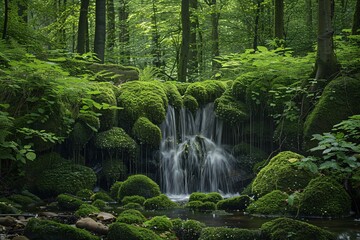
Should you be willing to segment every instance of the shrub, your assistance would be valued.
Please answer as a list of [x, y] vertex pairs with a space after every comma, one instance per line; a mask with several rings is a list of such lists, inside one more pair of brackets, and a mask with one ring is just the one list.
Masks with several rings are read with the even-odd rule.
[[129, 224], [140, 224], [146, 221], [146, 219], [143, 214], [139, 211], [134, 209], [130, 209], [123, 211], [117, 218], [116, 222], [121, 222]]
[[288, 211], [289, 205], [288, 207], [287, 201], [289, 196], [285, 193], [280, 191], [281, 190], [275, 190], [261, 197], [257, 200], [251, 203], [246, 210], [248, 212], [254, 214], [272, 215], [284, 214]]
[[161, 238], [152, 231], [148, 229], [135, 226], [123, 223], [119, 223], [117, 222], [110, 225], [109, 230], [107, 237], [108, 240], [160, 240], [163, 238]]
[[129, 203], [125, 205], [121, 208], [126, 209], [132, 209], [139, 210], [139, 211], [144, 209], [144, 207], [138, 203]]
[[195, 201], [199, 201], [203, 202], [206, 197], [206, 194], [201, 192], [195, 192], [191, 193], [189, 198], [189, 202]]
[[210, 192], [212, 193], [207, 193], [204, 200], [202, 201], [205, 202], [212, 202], [216, 204], [218, 202], [223, 199], [221, 195], [219, 193], [215, 192]]
[[106, 202], [114, 202], [114, 201], [107, 193], [103, 192], [98, 192], [94, 194], [93, 194], [90, 199], [90, 200], [94, 201], [98, 199], [102, 200]]
[[137, 203], [141, 205], [144, 205], [145, 199], [143, 196], [133, 195], [135, 196], [127, 196], [122, 199], [122, 204], [125, 205], [129, 203]]
[[90, 200], [90, 197], [95, 193], [92, 190], [88, 189], [83, 189], [79, 190], [76, 194], [76, 196], [84, 200]]
[[156, 232], [163, 232], [170, 231], [173, 227], [173, 225], [171, 221], [168, 217], [164, 216], [155, 216], [149, 220], [145, 222], [144, 221], [144, 226], [147, 228]]
[[76, 197], [66, 194], [61, 194], [57, 196], [57, 200], [59, 209], [64, 210], [68, 210], [70, 211], [78, 209], [84, 202], [80, 199]]
[[89, 204], [84, 203], [84, 205], [83, 203], [75, 213], [75, 216], [80, 217], [84, 217], [88, 216], [92, 214], [99, 213], [100, 211], [97, 207]]
[[245, 210], [250, 203], [251, 202], [251, 198], [247, 195], [243, 195], [239, 196], [233, 197], [227, 199], [221, 200], [217, 203], [217, 209], [220, 210], [232, 211], [237, 210]]
[[135, 175], [129, 176], [127, 180], [124, 181], [120, 189], [120, 199], [122, 199], [126, 196], [130, 196], [137, 195], [142, 196], [145, 198], [149, 198], [154, 197], [160, 195], [160, 189], [157, 183], [156, 183], [148, 177], [144, 175]]
[[165, 91], [169, 102], [169, 105], [173, 106], [176, 109], [181, 109], [182, 105], [182, 98], [180, 93], [179, 92], [177, 87], [176, 86], [176, 82], [165, 82], [163, 85]]
[[220, 240], [225, 239], [240, 240], [238, 239], [245, 240], [261, 240], [260, 231], [254, 230], [242, 229], [236, 228], [214, 227], [207, 227], [209, 228], [204, 228], [202, 232], [201, 233], [199, 240]]
[[161, 195], [151, 198], [147, 199], [144, 203], [144, 205], [145, 209], [149, 210], [153, 210], [168, 209], [177, 207], [178, 205], [170, 200], [165, 194], [161, 194]]

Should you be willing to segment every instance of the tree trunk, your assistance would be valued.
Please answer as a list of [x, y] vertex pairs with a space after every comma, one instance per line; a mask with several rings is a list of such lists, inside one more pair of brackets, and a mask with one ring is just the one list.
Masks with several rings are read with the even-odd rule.
[[120, 62], [123, 64], [129, 64], [130, 62], [130, 52], [128, 48], [130, 39], [129, 31], [128, 26], [128, 18], [129, 14], [128, 9], [127, 0], [122, 0], [120, 1], [119, 10], [119, 33], [120, 53]]
[[253, 48], [256, 52], [258, 49], [257, 50], [258, 43], [258, 38], [259, 38], [258, 36], [259, 22], [261, 6], [261, 2], [262, 1], [258, 0], [256, 9], [255, 22], [254, 36], [253, 43]]
[[318, 46], [316, 64], [317, 66], [315, 79], [332, 79], [339, 71], [339, 65], [336, 58], [334, 53], [333, 34], [332, 20], [334, 11], [334, 4], [333, 0], [319, 0], [318, 11], [319, 20], [318, 21], [318, 39], [317, 48]]
[[355, 35], [360, 35], [360, 0], [357, 0], [356, 3], [356, 5], [353, 19], [352, 34]]
[[5, 4], [4, 2], [4, 21], [3, 28], [2, 39], [6, 39], [7, 37], [8, 21], [9, 15], [8, 17], [9, 13], [9, 0], [4, 0]]
[[306, 18], [305, 20], [309, 37], [312, 35], [313, 31], [313, 23], [312, 4], [312, 0], [306, 0], [305, 4]]
[[187, 80], [187, 68], [189, 56], [189, 50], [190, 28], [190, 17], [189, 4], [190, 0], [182, 0], [181, 9], [181, 13], [182, 35], [182, 39], [180, 53], [179, 59], [178, 74], [178, 80], [182, 82], [186, 82]]
[[28, 8], [27, 4], [28, 5], [27, 1], [23, 0], [19, 0], [18, 2], [17, 0], [18, 10], [18, 16], [22, 19], [24, 23], [28, 23], [28, 17], [27, 12]]
[[197, 14], [198, 3], [197, 0], [190, 0], [190, 20], [191, 18], [190, 27], [190, 37], [189, 42], [190, 40], [189, 47], [189, 65], [188, 74], [192, 81], [196, 79], [198, 75], [198, 50], [197, 37], [197, 33], [199, 22]]
[[115, 44], [115, 15], [114, 0], [107, 0], [107, 42], [107, 49], [110, 53], [114, 48]]
[[211, 4], [212, 10], [211, 16], [212, 34], [211, 33], [212, 38], [211, 43], [212, 41], [212, 70], [215, 71], [219, 68], [220, 68], [220, 64], [214, 59], [220, 55], [219, 46], [219, 21], [220, 13], [218, 12], [218, 8], [216, 0], [211, 0]]
[[89, 0], [81, 0], [80, 14], [79, 18], [78, 31], [77, 50], [78, 53], [80, 54], [84, 54], [89, 49], [86, 49], [88, 45], [89, 40], [88, 39], [88, 12]]
[[96, 0], [95, 24], [95, 32], [94, 47], [94, 51], [99, 59], [101, 63], [104, 63], [105, 42], [106, 36], [106, 0]]
[[156, 0], [152, 0], [152, 12], [153, 10], [152, 19], [152, 43], [153, 41], [152, 52], [153, 60], [152, 62], [154, 67], [161, 68], [164, 64], [164, 62], [162, 60], [161, 47], [159, 41], [160, 36], [159, 33], [158, 28], [157, 11], [157, 7]]
[[275, 0], [275, 38], [279, 39], [277, 40], [284, 39], [284, 0]]

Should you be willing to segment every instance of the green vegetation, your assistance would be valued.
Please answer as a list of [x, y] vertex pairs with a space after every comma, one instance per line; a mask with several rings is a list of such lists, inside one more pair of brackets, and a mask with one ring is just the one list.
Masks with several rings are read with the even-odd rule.
[[137, 195], [142, 196], [145, 198], [149, 198], [154, 197], [160, 195], [160, 189], [158, 185], [152, 180], [148, 177], [144, 175], [138, 174], [139, 175], [134, 175], [130, 176], [125, 180], [121, 186], [119, 194], [120, 198], [121, 199], [122, 199], [126, 196], [132, 196]]
[[246, 209], [247, 207], [251, 202], [251, 200], [249, 196], [247, 195], [240, 195], [242, 196], [238, 196], [229, 198], [222, 200], [221, 200], [217, 203], [216, 208], [219, 210], [224, 210], [229, 211], [240, 210], [242, 211]]
[[84, 202], [80, 199], [74, 196], [73, 196], [66, 194], [61, 194], [57, 196], [56, 201], [57, 199], [59, 209], [64, 210], [77, 210]]
[[156, 210], [167, 209], [176, 208], [178, 205], [170, 200], [165, 194], [161, 194], [161, 195], [152, 198], [146, 199], [145, 203], [144, 201], [144, 206], [146, 210]]
[[12, 205], [11, 203], [7, 203], [7, 202], [0, 201], [0, 214], [17, 214], [21, 212], [20, 210], [13, 206]]
[[120, 196], [119, 195], [120, 189], [123, 183], [123, 182], [118, 181], [114, 183], [113, 184], [110, 189], [110, 193], [111, 197], [117, 201], [121, 200], [120, 199]]
[[246, 209], [246, 211], [252, 214], [269, 215], [281, 215], [286, 214], [289, 210], [289, 206], [287, 201], [289, 196], [285, 193], [280, 191], [281, 190], [275, 190], [261, 197], [255, 201], [250, 204]]
[[145, 117], [140, 117], [135, 123], [133, 127], [132, 132], [135, 137], [140, 143], [141, 144], [147, 144], [155, 147], [160, 145], [161, 137], [161, 132], [159, 127], [154, 124], [148, 119]]
[[186, 206], [188, 208], [191, 210], [196, 211], [209, 211], [216, 210], [216, 204], [213, 202], [205, 201], [207, 202], [195, 201], [191, 201], [187, 203]]
[[143, 196], [134, 195], [132, 196], [126, 196], [122, 199], [121, 203], [124, 205], [128, 204], [129, 203], [137, 203], [141, 205], [144, 205], [145, 199]]
[[172, 222], [171, 221], [168, 217], [164, 216], [155, 216], [149, 220], [145, 222], [144, 221], [144, 226], [149, 229], [159, 233], [168, 231], [172, 230], [173, 226]]
[[262, 239], [260, 236], [260, 232], [261, 231], [236, 228], [215, 227], [209, 227], [202, 230], [199, 240], [215, 240], [230, 239], [235, 240], [239, 239], [246, 240]]
[[139, 211], [134, 209], [127, 209], [129, 210], [125, 210], [122, 212], [120, 214], [115, 221], [129, 224], [141, 224], [145, 222], [146, 220], [146, 219], [143, 214]]
[[107, 193], [103, 192], [98, 192], [94, 194], [90, 197], [90, 200], [94, 201], [99, 199], [104, 201], [107, 202], [114, 202], [114, 201]]
[[78, 210], [75, 211], [74, 215], [78, 217], [86, 217], [93, 214], [99, 213], [100, 211], [96, 206], [85, 203], [81, 205]]
[[194, 201], [208, 202], [212, 202], [216, 204], [218, 202], [223, 199], [221, 195], [220, 194], [216, 192], [206, 193], [196, 192], [191, 193], [191, 194], [189, 198], [189, 202]]
[[152, 231], [148, 229], [140, 227], [130, 225], [123, 223], [113, 223], [109, 228], [109, 232], [107, 236], [107, 240], [160, 240], [163, 238], [161, 238]]
[[203, 229], [204, 227], [205, 229], [205, 224], [195, 220], [189, 220], [183, 221], [179, 219], [174, 219], [172, 220], [173, 226], [173, 230], [176, 234], [177, 237], [182, 240], [198, 240]]
[[90, 200], [91, 196], [95, 193], [92, 190], [88, 189], [83, 189], [79, 190], [76, 194], [76, 196], [84, 200]]

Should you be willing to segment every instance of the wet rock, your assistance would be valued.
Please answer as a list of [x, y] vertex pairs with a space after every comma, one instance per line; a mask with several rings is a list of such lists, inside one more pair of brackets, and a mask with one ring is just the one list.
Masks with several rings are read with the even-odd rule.
[[97, 219], [103, 221], [112, 221], [116, 219], [117, 218], [113, 215], [109, 213], [104, 212], [100, 212], [97, 216]]
[[76, 222], [76, 227], [83, 229], [85, 229], [91, 232], [105, 235], [106, 234], [108, 233], [108, 227], [101, 223], [97, 222], [91, 218], [82, 218]]
[[0, 217], [0, 225], [7, 227], [11, 227], [16, 225], [18, 223], [17, 219], [14, 219], [16, 218], [9, 216], [5, 216], [7, 217]]

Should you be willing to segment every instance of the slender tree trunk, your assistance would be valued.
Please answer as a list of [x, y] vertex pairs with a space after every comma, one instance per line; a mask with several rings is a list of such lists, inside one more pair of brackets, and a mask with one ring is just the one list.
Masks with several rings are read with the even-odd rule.
[[313, 15], [312, 10], [313, 12], [312, 5], [312, 0], [305, 0], [305, 4], [306, 18], [305, 20], [307, 28], [308, 34], [310, 36], [312, 35], [313, 31]]
[[355, 35], [360, 35], [360, 0], [357, 0], [356, 3], [356, 5], [353, 19], [352, 34]]
[[187, 80], [187, 68], [189, 56], [189, 47], [190, 41], [189, 43], [190, 35], [190, 17], [189, 4], [190, 0], [182, 0], [181, 8], [181, 12], [182, 34], [182, 40], [181, 44], [179, 60], [178, 73], [178, 80], [182, 82], [186, 82]]
[[130, 40], [129, 30], [128, 27], [128, 22], [127, 24], [129, 14], [128, 9], [127, 0], [122, 0], [120, 1], [119, 10], [119, 36], [120, 50], [120, 54], [121, 60], [119, 61], [123, 64], [129, 64], [130, 62], [130, 52], [128, 48]]
[[315, 79], [330, 79], [336, 76], [334, 75], [339, 72], [339, 65], [336, 58], [334, 53], [333, 34], [332, 20], [334, 12], [334, 4], [333, 0], [319, 0], [318, 13], [319, 18], [318, 23], [318, 39], [317, 48], [318, 46], [316, 64], [317, 66]]
[[256, 52], [258, 50], [257, 48], [258, 44], [258, 40], [259, 36], [258, 37], [259, 27], [259, 22], [261, 6], [261, 2], [262, 1], [258, 0], [256, 9], [255, 22], [254, 36], [253, 43], [253, 48]]
[[97, 55], [97, 56], [100, 60], [101, 63], [104, 63], [105, 42], [106, 36], [106, 0], [96, 0], [96, 4], [95, 23], [95, 32], [94, 47], [94, 51]]
[[275, 38], [280, 39], [278, 40], [284, 39], [284, 0], [275, 0]]
[[220, 55], [219, 46], [219, 21], [220, 13], [218, 12], [218, 8], [216, 0], [211, 0], [212, 13], [211, 14], [212, 32], [211, 37], [212, 35], [212, 67], [213, 71], [216, 71], [219, 67], [220, 69], [220, 64], [214, 59]]
[[114, 48], [115, 44], [115, 15], [114, 0], [107, 0], [107, 42], [107, 49], [110, 53]]
[[4, 0], [4, 21], [3, 28], [2, 39], [6, 39], [7, 37], [8, 24], [9, 4], [9, 0]]
[[88, 46], [88, 20], [88, 14], [89, 0], [81, 0], [80, 14], [79, 18], [78, 31], [77, 48], [77, 52], [80, 54], [84, 54], [88, 50], [87, 46]]
[[153, 10], [152, 19], [152, 40], [153, 44], [152, 48], [153, 62], [153, 66], [160, 68], [164, 65], [164, 63], [161, 58], [162, 58], [160, 42], [159, 41], [160, 36], [159, 33], [158, 28], [157, 9], [157, 5], [156, 0], [152, 0], [152, 12]]
[[28, 5], [27, 1], [23, 1], [19, 0], [18, 2], [17, 0], [18, 10], [18, 16], [22, 19], [24, 23], [28, 23], [28, 14], [27, 16]]
[[190, 37], [189, 42], [190, 40], [189, 47], [189, 65], [188, 74], [192, 81], [196, 79], [198, 75], [198, 52], [197, 35], [197, 31], [199, 23], [197, 13], [198, 4], [197, 0], [190, 0], [190, 21], [191, 19], [190, 26]]

